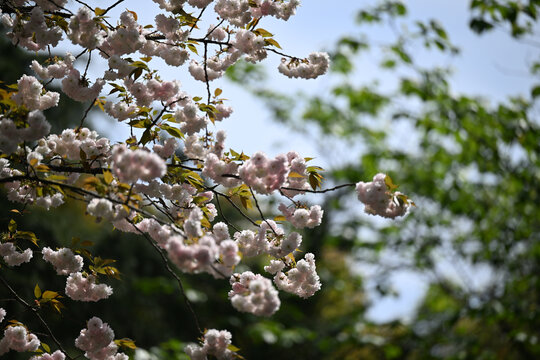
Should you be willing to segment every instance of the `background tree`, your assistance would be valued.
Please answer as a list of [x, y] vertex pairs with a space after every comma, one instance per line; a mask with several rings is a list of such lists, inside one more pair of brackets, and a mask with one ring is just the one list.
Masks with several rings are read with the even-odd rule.
[[[385, 44], [374, 43], [366, 34], [344, 36], [338, 41], [332, 53], [332, 73], [341, 81], [327, 93], [315, 96], [307, 95], [303, 105], [292, 104], [288, 97], [256, 82], [251, 83], [250, 91], [267, 105], [277, 119], [296, 129], [302, 129], [306, 123], [316, 124], [322, 137], [315, 140], [321, 144], [337, 141], [366, 145], [359, 159], [351, 158], [348, 165], [332, 169], [330, 178], [335, 182], [350, 181], [355, 178], [369, 178], [382, 169], [404, 188], [411, 192], [417, 206], [407, 219], [396, 224], [369, 221], [350, 214], [349, 206], [342, 194], [337, 193], [327, 202], [326, 213], [348, 219], [319, 235], [326, 247], [343, 250], [352, 263], [377, 265], [378, 291], [384, 295], [391, 294], [390, 275], [401, 270], [422, 273], [430, 279], [431, 287], [409, 323], [370, 324], [363, 317], [363, 311], [344, 313], [341, 337], [337, 337], [327, 358], [478, 359], [514, 358], [528, 359], [539, 356], [540, 348], [537, 343], [538, 313], [538, 220], [539, 123], [537, 115], [539, 90], [538, 81], [533, 85], [529, 97], [513, 96], [497, 103], [485, 98], [456, 93], [451, 87], [451, 70], [431, 65], [418, 55], [427, 53], [422, 48], [451, 57], [459, 53], [459, 48], [450, 41], [451, 37], [436, 19], [413, 23], [407, 18], [407, 5], [398, 1], [381, 1], [377, 6], [359, 8], [356, 18], [359, 28], [395, 29], [395, 39]], [[480, 35], [497, 29], [507, 32], [516, 41], [528, 43], [534, 36], [539, 3], [471, 1], [470, 6], [470, 30]], [[362, 79], [362, 71], [354, 65], [366, 54], [379, 57], [381, 73], [394, 74], [392, 85], [379, 86], [376, 81], [352, 82], [347, 79]], [[245, 75], [256, 71], [250, 65], [231, 70], [230, 79], [246, 82]], [[483, 267], [490, 270], [489, 280], [480, 286], [475, 271]], [[538, 57], [529, 64], [531, 77], [538, 78]], [[406, 143], [396, 143], [395, 138], [400, 131], [410, 132]], [[351, 238], [350, 229], [372, 228], [371, 232], [355, 232]], [[446, 276], [449, 268], [458, 275], [457, 279]], [[385, 264], [388, 253], [398, 255]]]

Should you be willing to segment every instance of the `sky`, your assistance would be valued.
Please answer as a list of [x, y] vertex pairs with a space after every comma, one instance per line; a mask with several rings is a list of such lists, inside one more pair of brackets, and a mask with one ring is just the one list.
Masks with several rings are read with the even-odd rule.
[[[452, 42], [461, 48], [461, 54], [449, 60], [436, 57], [420, 51], [414, 55], [422, 62], [450, 66], [454, 72], [451, 83], [454, 92], [481, 96], [493, 102], [501, 100], [510, 95], [528, 96], [532, 80], [524, 70], [538, 50], [526, 44], [514, 41], [503, 31], [495, 31], [480, 37], [468, 30], [468, 0], [412, 0], [407, 2], [411, 21], [437, 18], [446, 29]], [[269, 112], [245, 90], [224, 80], [212, 82], [212, 88], [221, 87], [234, 110], [232, 117], [218, 124], [216, 129], [225, 129], [228, 134], [226, 146], [250, 154], [260, 150], [272, 156], [291, 150], [296, 150], [304, 156], [315, 157], [317, 164], [330, 169], [338, 158], [344, 161], [358, 157], [357, 151], [362, 149], [336, 142], [329, 148], [321, 148], [313, 138], [293, 131], [273, 121]], [[358, 28], [353, 21], [360, 3], [355, 0], [330, 1], [326, 0], [304, 0], [296, 15], [287, 22], [266, 18], [259, 26], [271, 31], [286, 53], [299, 57], [305, 57], [311, 52], [331, 49], [336, 40], [345, 35], [363, 32], [376, 41], [383, 41], [388, 38], [389, 29]], [[399, 294], [397, 297], [378, 298], [372, 290], [373, 282], [367, 282], [368, 291], [375, 303], [366, 314], [371, 320], [379, 322], [409, 318], [427, 288], [426, 277], [414, 273], [401, 272], [394, 275], [391, 282]], [[310, 94], [325, 94], [337, 79], [325, 76], [315, 80], [288, 79], [276, 71], [281, 57], [272, 53], [264, 63], [269, 75], [268, 84], [293, 96], [300, 91]], [[371, 83], [376, 77], [383, 87], [394, 82], [392, 77], [381, 73], [374, 57], [366, 55], [355, 65], [359, 70], [349, 81], [359, 85]], [[161, 62], [153, 60], [151, 65], [159, 70], [163, 79], [177, 79], [181, 81], [185, 90], [194, 96], [206, 94], [204, 85], [191, 79], [185, 66], [180, 68], [167, 67]], [[110, 120], [94, 115], [94, 124], [100, 131], [116, 141], [126, 140], [128, 129], [121, 125], [116, 127]], [[133, 1], [126, 1], [124, 6], [116, 10], [123, 11], [126, 7], [138, 12], [140, 24], [152, 23], [158, 9], [150, 1], [144, 12], [132, 5]], [[479, 286], [489, 278], [489, 269], [478, 269]], [[90, 69], [90, 76], [103, 68], [103, 63], [95, 62]], [[205, 28], [215, 19], [207, 12], [203, 18]], [[458, 275], [452, 273], [451, 266], [442, 266], [450, 277]], [[376, 1], [361, 1], [363, 7]], [[468, 268], [471, 273], [476, 269]]]

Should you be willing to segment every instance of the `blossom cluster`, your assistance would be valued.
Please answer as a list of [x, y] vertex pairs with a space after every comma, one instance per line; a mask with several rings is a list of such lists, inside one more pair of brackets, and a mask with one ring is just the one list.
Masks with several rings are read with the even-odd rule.
[[193, 197], [197, 192], [196, 188], [188, 184], [176, 184], [172, 185], [153, 180], [147, 184], [139, 183], [135, 184], [134, 189], [137, 193], [148, 195], [149, 197], [156, 198], [167, 199], [176, 203], [178, 206], [187, 207], [191, 204]]
[[85, 78], [81, 76], [80, 72], [76, 69], [71, 69], [66, 77], [62, 81], [62, 91], [68, 96], [72, 99], [81, 102], [92, 100], [96, 99], [101, 91], [105, 83], [104, 79], [97, 79], [91, 87], [89, 83]]
[[242, 55], [241, 51], [230, 50], [232, 51], [227, 56], [220, 58], [216, 56], [212, 57], [205, 62], [207, 63], [200, 63], [193, 59], [190, 62], [188, 70], [192, 77], [196, 80], [203, 82], [210, 82], [223, 76], [226, 70], [240, 59]]
[[75, 58], [71, 53], [67, 53], [64, 59], [55, 58], [55, 62], [47, 66], [42, 66], [37, 60], [33, 60], [30, 67], [41, 79], [51, 79], [49, 78], [59, 79], [64, 78], [73, 67], [73, 65]]
[[308, 58], [300, 60], [296, 59], [288, 60], [284, 58], [278, 68], [279, 72], [291, 78], [295, 78], [314, 79], [325, 73], [328, 69], [329, 65], [329, 55], [326, 53], [317, 52], [309, 54]]
[[66, 284], [65, 292], [72, 300], [85, 301], [98, 301], [109, 297], [113, 292], [112, 288], [105, 284], [96, 284], [96, 277], [93, 275], [84, 276], [84, 274], [80, 272], [70, 273], [67, 279]]
[[34, 110], [44, 110], [58, 105], [60, 94], [56, 92], [48, 91], [43, 94], [43, 86], [35, 77], [24, 75], [17, 81], [18, 89], [18, 93], [12, 96], [12, 99], [19, 105], [23, 105], [31, 111]]
[[17, 251], [15, 245], [11, 242], [6, 242], [1, 244], [0, 245], [0, 256], [2, 256], [4, 261], [10, 266], [18, 266], [31, 260], [33, 255], [32, 250], [28, 248], [22, 252]]
[[84, 127], [76, 130], [70, 129], [64, 129], [60, 135], [52, 134], [45, 138], [38, 140], [37, 147], [31, 152], [36, 154], [35, 156], [41, 160], [48, 160], [51, 164], [56, 166], [64, 164], [67, 160], [72, 161], [81, 161], [81, 153], [88, 161], [88, 166], [93, 167], [100, 167], [110, 162], [110, 143], [109, 139], [99, 136], [97, 132]]
[[100, 219], [104, 219], [109, 221], [113, 221], [122, 219], [126, 217], [127, 213], [122, 205], [118, 204], [114, 205], [110, 200], [103, 198], [94, 198], [87, 204], [87, 213]]
[[141, 49], [147, 41], [141, 31], [141, 27], [137, 22], [134, 14], [129, 11], [125, 11], [120, 14], [120, 25], [114, 30], [106, 30], [106, 37], [100, 49], [101, 52], [109, 56], [114, 55], [120, 55], [129, 54]]
[[269, 159], [263, 152], [257, 152], [238, 169], [238, 172], [242, 180], [255, 191], [262, 194], [268, 194], [280, 188], [285, 183], [289, 169], [289, 164], [286, 155], [282, 154], [278, 155], [273, 159]]
[[[172, 262], [182, 270], [188, 272], [207, 272], [217, 277], [227, 276], [231, 274], [234, 267], [240, 262], [239, 251], [237, 243], [229, 238], [227, 225], [223, 223], [217, 223], [214, 225], [213, 232], [202, 236], [202, 231], [200, 227], [200, 221], [202, 218], [202, 212], [196, 207], [184, 225], [185, 235], [200, 236], [196, 241], [190, 243], [186, 241], [180, 236], [176, 235], [168, 239], [165, 247]], [[219, 258], [220, 262], [216, 263]]]
[[10, 154], [16, 151], [18, 147], [18, 144], [24, 141], [29, 141], [29, 142], [37, 140], [48, 134], [50, 130], [51, 125], [45, 118], [41, 111], [35, 110], [29, 113], [26, 119], [26, 127], [20, 127], [19, 129], [13, 120], [2, 116], [0, 116], [0, 149], [3, 153]]
[[85, 352], [85, 357], [91, 360], [101, 360], [105, 359], [110, 360], [128, 360], [128, 356], [122, 353], [117, 353], [118, 347], [114, 342], [114, 332], [107, 323], [104, 323], [99, 317], [94, 317], [87, 321], [87, 328], [81, 330], [79, 335], [75, 341], [75, 346]]
[[79, 255], [75, 255], [71, 249], [67, 248], [62, 248], [56, 251], [55, 251], [48, 247], [45, 247], [42, 249], [43, 259], [53, 265], [58, 275], [67, 275], [81, 271], [83, 266], [83, 258]]
[[265, 252], [267, 246], [267, 242], [266, 238], [257, 236], [257, 234], [251, 230], [242, 230], [241, 232], [237, 232], [233, 235], [244, 257], [252, 257], [257, 256]]
[[81, 45], [83, 48], [93, 49], [99, 46], [103, 43], [105, 34], [103, 33], [98, 25], [94, 20], [94, 17], [90, 9], [85, 7], [81, 7], [74, 16], [70, 17], [69, 26], [68, 38], [75, 44]]
[[310, 297], [321, 288], [320, 278], [316, 272], [315, 259], [314, 255], [311, 253], [306, 253], [305, 258], [297, 262], [295, 267], [285, 272], [282, 271], [285, 266], [284, 262], [273, 260], [270, 265], [266, 266], [264, 269], [270, 273], [275, 274], [274, 281], [278, 289], [292, 293], [304, 298]]
[[257, 152], [248, 160], [243, 163], [238, 169], [238, 173], [243, 182], [257, 192], [263, 194], [269, 194], [283, 187], [290, 187], [298, 190], [289, 191], [287, 194], [292, 197], [301, 192], [301, 190], [308, 188], [305, 160], [298, 155], [298, 153], [291, 151], [290, 153], [277, 155], [274, 159], [270, 159], [262, 152]]
[[208, 121], [205, 117], [198, 114], [198, 108], [194, 102], [186, 101], [183, 106], [175, 111], [174, 116], [176, 122], [180, 124], [180, 130], [184, 133], [188, 135], [192, 135], [197, 133], [207, 127]]
[[104, 105], [104, 109], [108, 115], [120, 121], [133, 118], [137, 116], [137, 112], [138, 108], [135, 104], [129, 104], [129, 105], [125, 102], [117, 102], [109, 101]]
[[282, 203], [278, 207], [285, 217], [294, 227], [298, 229], [309, 228], [313, 228], [321, 224], [322, 218], [324, 212], [319, 205], [314, 205], [309, 208], [309, 210], [304, 208], [290, 208]]
[[358, 182], [356, 185], [356, 191], [359, 199], [365, 206], [365, 212], [369, 214], [376, 215], [392, 219], [405, 214], [410, 207], [410, 203], [406, 200], [400, 199], [401, 192], [397, 192], [392, 193], [386, 182], [387, 175], [380, 173], [374, 176], [372, 182]]
[[123, 182], [130, 183], [134, 183], [139, 180], [148, 181], [164, 176], [167, 169], [165, 162], [159, 155], [140, 149], [133, 150], [129, 149], [124, 145], [116, 145], [112, 151], [112, 162], [111, 167], [115, 175]]
[[232, 342], [232, 336], [230, 332], [223, 330], [210, 329], [205, 332], [203, 341], [201, 345], [193, 344], [188, 344], [184, 349], [187, 355], [193, 360], [206, 360], [208, 355], [212, 355], [220, 360], [233, 359], [234, 352], [228, 349]]
[[47, 46], [52, 45], [53, 47], [57, 46], [62, 37], [62, 31], [60, 27], [47, 25], [43, 10], [40, 6], [36, 6], [30, 11], [30, 15], [27, 19], [19, 16], [12, 18], [6, 14], [2, 15], [1, 20], [2, 24], [12, 30], [6, 34], [11, 39], [12, 43], [23, 47], [31, 51], [45, 50]]
[[[57, 207], [64, 203], [62, 193], [56, 193], [52, 195], [46, 195], [38, 196], [36, 189], [26, 184], [22, 185], [21, 181], [16, 180], [11, 182], [6, 182], [5, 187], [7, 190], [7, 197], [9, 201], [36, 205], [43, 207], [47, 210], [52, 207]], [[5, 159], [0, 159], [0, 178], [8, 178], [12, 176], [18, 176], [22, 175], [22, 172], [16, 169], [11, 169], [9, 160]], [[32, 155], [35, 153], [30, 151], [30, 150], [26, 149], [28, 153], [28, 158], [40, 158]]]
[[[24, 185], [19, 181], [13, 181], [5, 184], [7, 191], [7, 197], [9, 201], [36, 205], [43, 207], [47, 210], [52, 207], [57, 207], [64, 203], [63, 196], [61, 193], [57, 193], [50, 195], [38, 196], [37, 191], [31, 186], [24, 184]], [[17, 175], [21, 174], [18, 170], [14, 170], [12, 174]]]
[[159, 81], [155, 79], [151, 79], [145, 82], [136, 82], [128, 78], [123, 81], [129, 92], [133, 95], [136, 100], [137, 105], [142, 106], [149, 106], [154, 101], [158, 100], [166, 104], [173, 106], [177, 103], [184, 103], [179, 100], [185, 98], [185, 94], [180, 89], [180, 82], [176, 80], [172, 81]]
[[65, 355], [62, 351], [58, 350], [53, 353], [49, 354], [50, 353], [41, 354], [43, 355], [34, 356], [29, 360], [65, 360]]
[[285, 233], [282, 227], [272, 220], [264, 220], [260, 226], [258, 236], [258, 244], [264, 244], [263, 252], [269, 254], [276, 258], [281, 258], [295, 251], [300, 245], [302, 241], [302, 236], [296, 232], [292, 232], [285, 237]]
[[172, 156], [178, 148], [179, 146], [178, 142], [173, 138], [169, 138], [165, 140], [163, 145], [159, 144], [154, 145], [153, 147], [153, 151], [161, 157], [165, 159], [166, 159]]
[[12, 350], [19, 352], [36, 351], [41, 343], [37, 336], [33, 334], [28, 332], [24, 326], [16, 325], [18, 326], [8, 326], [4, 331], [4, 335], [0, 342], [0, 356]]
[[265, 278], [261, 275], [247, 271], [240, 274], [233, 274], [230, 279], [232, 289], [228, 295], [234, 308], [242, 312], [248, 312], [260, 316], [270, 316], [276, 312], [280, 306], [280, 302], [277, 291], [273, 286], [270, 280]]
[[300, 1], [296, 0], [277, 2], [269, 0], [256, 0], [251, 2], [247, 0], [216, 0], [215, 10], [221, 18], [228, 20], [233, 25], [240, 27], [242, 27], [249, 23], [254, 18], [260, 18], [264, 16], [273, 16], [279, 19], [288, 20], [291, 16], [295, 14], [296, 10], [300, 3]]
[[157, 244], [163, 248], [165, 248], [168, 241], [173, 235], [176, 230], [175, 227], [167, 225], [162, 225], [155, 220], [151, 218], [147, 218], [142, 220], [141, 222], [135, 225], [130, 223], [124, 219], [124, 221], [118, 221], [114, 223], [116, 228], [122, 231], [131, 232], [138, 233], [136, 232], [148, 233], [151, 237]]
[[238, 164], [234, 162], [227, 162], [220, 159], [215, 153], [210, 153], [206, 155], [204, 163], [204, 167], [202, 175], [209, 177], [217, 183], [223, 185], [227, 187], [232, 187], [237, 186], [241, 183], [236, 177], [232, 176], [226, 176], [236, 173], [238, 168]]

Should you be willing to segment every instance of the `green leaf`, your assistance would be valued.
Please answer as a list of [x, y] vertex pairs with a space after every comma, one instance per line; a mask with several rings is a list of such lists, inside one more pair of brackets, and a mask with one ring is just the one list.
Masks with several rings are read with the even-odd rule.
[[203, 217], [201, 220], [201, 225], [206, 228], [209, 229], [211, 228], [211, 225], [209, 221], [206, 217]]
[[61, 313], [61, 309], [66, 307], [60, 302], [58, 300], [52, 299], [50, 302], [51, 306], [59, 313]]
[[388, 175], [386, 175], [385, 179], [385, 183], [391, 192], [392, 191], [397, 190], [398, 186], [394, 184], [390, 176]]
[[308, 172], [314, 172], [323, 171], [325, 170], [321, 167], [317, 166], [311, 166], [307, 167], [307, 169]]
[[62, 175], [58, 175], [54, 174], [46, 177], [47, 180], [56, 181], [63, 181], [67, 179], [67, 176]]
[[48, 299], [48, 300], [56, 298], [61, 296], [56, 292], [46, 290], [48, 291], [43, 292], [42, 297], [44, 299]]
[[112, 173], [110, 171], [104, 170], [103, 173], [104, 180], [107, 185], [110, 185], [114, 179]]
[[192, 44], [187, 44], [188, 49], [192, 51], [194, 53], [198, 55], [198, 51], [196, 47]]
[[34, 295], [36, 299], [39, 299], [40, 298], [42, 293], [40, 288], [38, 284], [37, 283], [34, 289]]
[[130, 66], [131, 66], [149, 71], [148, 65], [145, 63], [141, 61], [135, 61], [130, 64]]
[[540, 85], [538, 85], [531, 89], [531, 97], [534, 99], [540, 96]]
[[262, 28], [259, 28], [255, 30], [252, 32], [263, 37], [272, 37], [273, 35], [273, 34]]
[[141, 144], [145, 145], [146, 144], [152, 140], [152, 134], [150, 130], [151, 129], [146, 129], [143, 133], [143, 134], [140, 140]]
[[176, 122], [175, 118], [174, 120], [174, 115], [172, 114], [166, 114], [162, 116], [163, 121], [164, 120], [166, 120], [173, 119], [169, 121], [173, 122]]
[[81, 148], [79, 152], [80, 153], [80, 157], [83, 163], [85, 163], [87, 159], [87, 156], [83, 149]]
[[176, 138], [184, 139], [184, 134], [177, 128], [170, 126], [166, 124], [163, 124], [159, 127], [163, 130], [164, 130], [172, 136]]
[[131, 126], [135, 128], [146, 128], [149, 124], [147, 120], [148, 119], [143, 119], [145, 120], [131, 120], [128, 124]]
[[11, 219], [8, 225], [8, 229], [10, 233], [15, 233], [17, 229], [17, 225], [16, 222], [12, 219]]
[[290, 173], [289, 171], [288, 177], [297, 178], [304, 178], [304, 175], [302, 175], [296, 172], [292, 171]]
[[479, 34], [481, 34], [487, 31], [493, 29], [494, 25], [480, 18], [474, 18], [470, 21], [469, 25], [471, 29]]
[[313, 190], [315, 190], [319, 187], [321, 187], [321, 183], [320, 178], [315, 175], [317, 174], [311, 173], [309, 174], [308, 180]]
[[34, 232], [27, 231], [17, 231], [15, 235], [16, 237], [22, 239], [27, 240], [31, 242], [35, 245], [37, 246], [38, 239]]
[[265, 38], [265, 43], [268, 45], [274, 46], [280, 49], [282, 49], [280, 45], [277, 41], [272, 38]]
[[133, 75], [133, 77], [135, 80], [139, 78], [142, 75], [143, 69], [139, 67], [139, 68], [134, 69], [130, 74], [130, 76]]
[[124, 339], [120, 339], [114, 340], [114, 342], [117, 346], [132, 349], [136, 349], [137, 347], [132, 339], [126, 338], [122, 338]]
[[250, 199], [243, 196], [241, 196], [240, 199], [241, 203], [244, 208], [248, 210], [253, 208], [252, 203]]

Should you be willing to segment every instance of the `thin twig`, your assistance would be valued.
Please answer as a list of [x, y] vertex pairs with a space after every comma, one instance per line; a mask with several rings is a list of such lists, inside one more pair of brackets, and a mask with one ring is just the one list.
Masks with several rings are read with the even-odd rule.
[[197, 329], [199, 333], [203, 334], [198, 318], [185, 292], [183, 284], [179, 276], [174, 272], [170, 266], [168, 258], [165, 255], [162, 250], [147, 234], [142, 231], [132, 222], [128, 220], [139, 233], [143, 235], [148, 242], [154, 247], [159, 254], [163, 261], [166, 269], [176, 280], [179, 286], [179, 289], [186, 305], [194, 319]]
[[300, 60], [300, 58], [289, 55], [286, 54], [276, 50], [272, 48], [265, 48], [266, 50], [277, 54], [294, 60]]
[[193, 29], [197, 26], [197, 24], [201, 18], [204, 12], [207, 7], [206, 5], [201, 11], [191, 27], [189, 31], [189, 33], [191, 33]]
[[261, 226], [258, 224], [246, 214], [232, 201], [228, 195], [222, 193], [217, 191], [214, 189], [209, 189], [215, 194], [223, 197], [238, 211], [239, 211], [242, 216], [246, 219], [253, 225], [257, 227]]
[[315, 193], [324, 193], [337, 190], [338, 189], [346, 187], [354, 187], [357, 185], [354, 183], [345, 183], [347, 184], [342, 184], [334, 187], [322, 190], [321, 190], [301, 189], [289, 187], [282, 187], [279, 189], [285, 190], [289, 190], [302, 192]]
[[52, 339], [61, 351], [65, 354], [68, 359], [72, 360], [74, 358], [70, 357], [62, 345], [54, 335], [52, 331], [46, 322], [40, 314], [37, 308], [33, 307], [20, 297], [17, 293], [7, 282], [1, 275], [0, 280], [3, 284], [15, 298], [18, 302], [28, 309], [32, 311], [46, 329], [48, 333]]
[[265, 217], [260, 207], [257, 199], [253, 190], [251, 186], [249, 186], [249, 189], [251, 193], [255, 203], [257, 209], [260, 215], [262, 221], [264, 221], [270, 228], [276, 237], [278, 235], [274, 229]]
[[218, 27], [222, 25], [225, 20], [226, 19], [222, 19], [219, 23], [212, 28], [204, 37], [203, 39], [207, 39], [207, 37], [211, 35]]
[[210, 264], [210, 266], [212, 269], [213, 270], [221, 276], [222, 276], [222, 278], [226, 279], [229, 277], [224, 274], [212, 264]]
[[219, 196], [216, 196], [216, 201], [219, 212], [221, 215], [221, 216], [227, 225], [233, 228], [235, 231], [240, 232], [240, 231], [234, 224], [230, 223], [224, 214], [224, 212], [223, 212], [219, 198]]
[[119, 0], [117, 1], [113, 4], [107, 8], [105, 10], [102, 15], [102, 16], [106, 14], [109, 11], [115, 7], [119, 4], [125, 0]]
[[81, 118], [80, 124], [76, 130], [77, 133], [80, 130], [84, 124], [84, 122], [89, 112], [92, 108], [95, 103], [96, 99], [97, 101], [97, 96], [90, 104], [83, 115], [82, 120]]
[[211, 93], [207, 68], [207, 52], [208, 44], [205, 43], [204, 46], [204, 70], [205, 80], [207, 92], [207, 96], [208, 96], [207, 100], [207, 104], [210, 104], [211, 97]]
[[91, 60], [91, 58], [92, 50], [89, 50], [88, 53], [88, 58], [85, 68], [84, 73], [82, 77], [85, 78], [86, 78], [87, 73]]

